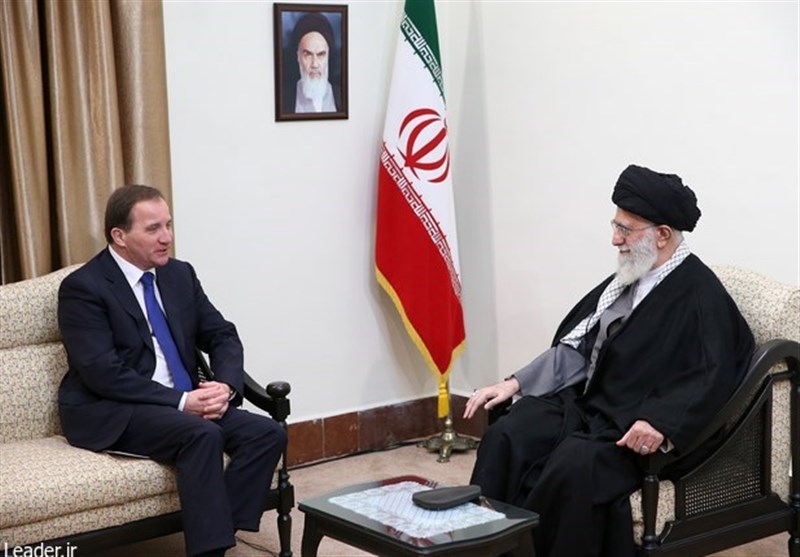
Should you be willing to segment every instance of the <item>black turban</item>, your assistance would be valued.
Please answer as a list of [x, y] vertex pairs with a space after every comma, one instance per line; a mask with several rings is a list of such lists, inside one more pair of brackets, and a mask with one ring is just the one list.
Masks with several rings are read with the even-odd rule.
[[694, 192], [684, 184], [679, 176], [672, 174], [662, 174], [640, 166], [630, 165], [622, 173], [617, 182], [611, 199], [618, 207], [659, 225], [667, 225], [678, 230], [692, 231], [701, 215]]
[[302, 16], [297, 22], [292, 33], [292, 44], [296, 51], [302, 37], [308, 33], [316, 31], [322, 35], [326, 41], [330, 51], [334, 48], [333, 28], [327, 17], [321, 14], [313, 12], [309, 12]]

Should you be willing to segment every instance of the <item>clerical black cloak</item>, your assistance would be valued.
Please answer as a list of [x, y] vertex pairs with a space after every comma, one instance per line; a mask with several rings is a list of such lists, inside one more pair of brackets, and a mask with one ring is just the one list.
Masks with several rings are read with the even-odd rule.
[[[603, 415], [614, 423], [620, 431], [626, 431], [638, 419], [646, 420], [672, 442], [678, 452], [690, 442], [693, 435], [709, 422], [731, 395], [745, 373], [754, 349], [752, 333], [733, 300], [713, 272], [694, 255], [690, 255], [646, 296], [623, 324], [604, 344], [599, 353], [595, 372], [583, 396], [578, 399], [579, 405]], [[573, 308], [560, 325], [553, 341], [554, 345], [581, 320], [593, 311], [610, 277], [587, 295]]]
[[[508, 415], [488, 429], [482, 440], [471, 482], [481, 485], [487, 495], [531, 508], [542, 515], [537, 534], [537, 551], [544, 555], [626, 555], [632, 553], [633, 546], [627, 497], [641, 484], [641, 473], [633, 451], [613, 445], [638, 419], [646, 420], [669, 439], [678, 453], [692, 441], [692, 435], [706, 425], [728, 399], [746, 371], [754, 346], [752, 334], [736, 305], [712, 271], [691, 254], [643, 299], [621, 326], [610, 335], [599, 351], [595, 371], [585, 389], [583, 383], [543, 397], [524, 397], [512, 407]], [[566, 316], [553, 339], [553, 346], [594, 309], [611, 276], [586, 295]], [[587, 336], [589, 352], [598, 327]], [[577, 538], [573, 532], [585, 533]]]

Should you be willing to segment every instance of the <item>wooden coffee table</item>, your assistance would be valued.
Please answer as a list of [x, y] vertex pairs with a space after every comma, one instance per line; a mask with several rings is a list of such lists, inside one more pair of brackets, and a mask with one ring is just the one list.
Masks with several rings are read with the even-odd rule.
[[354, 485], [299, 502], [298, 509], [306, 514], [301, 551], [302, 557], [316, 557], [321, 538], [327, 536], [363, 550], [383, 556], [445, 555], [463, 557], [485, 557], [506, 554], [522, 557], [534, 557], [532, 531], [540, 520], [536, 513], [483, 497], [477, 503], [471, 503], [446, 511], [427, 511], [414, 506], [410, 494], [421, 489], [439, 487], [435, 482], [414, 476], [402, 476], [385, 480]]

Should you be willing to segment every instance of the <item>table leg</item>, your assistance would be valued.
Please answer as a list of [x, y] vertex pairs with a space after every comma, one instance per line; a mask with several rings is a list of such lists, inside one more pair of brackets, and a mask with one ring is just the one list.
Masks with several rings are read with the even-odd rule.
[[520, 533], [518, 546], [511, 552], [511, 557], [535, 557], [535, 550], [533, 540], [533, 534], [529, 529]]
[[323, 536], [317, 531], [315, 519], [307, 514], [306, 515], [304, 521], [304, 525], [301, 550], [301, 557], [317, 557], [317, 553], [321, 540]]

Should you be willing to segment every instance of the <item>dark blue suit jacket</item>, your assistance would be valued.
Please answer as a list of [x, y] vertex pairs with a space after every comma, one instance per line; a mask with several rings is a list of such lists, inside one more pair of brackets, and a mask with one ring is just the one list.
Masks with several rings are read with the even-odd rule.
[[[71, 444], [94, 450], [103, 450], [113, 444], [127, 427], [134, 404], [164, 405], [178, 408], [181, 392], [152, 381], [156, 360], [151, 336], [146, 319], [124, 275], [106, 248], [86, 264], [65, 278], [59, 290], [58, 321], [68, 356], [69, 369], [60, 386], [59, 393], [60, 418], [65, 435]], [[195, 347], [209, 354], [215, 380], [227, 383], [239, 393], [243, 392], [243, 349], [234, 325], [226, 320], [208, 300], [190, 263], [170, 259], [166, 265], [156, 270], [158, 286], [169, 325], [183, 362], [196, 386], [198, 382]], [[242, 398], [238, 395], [231, 405], [239, 404]]]

